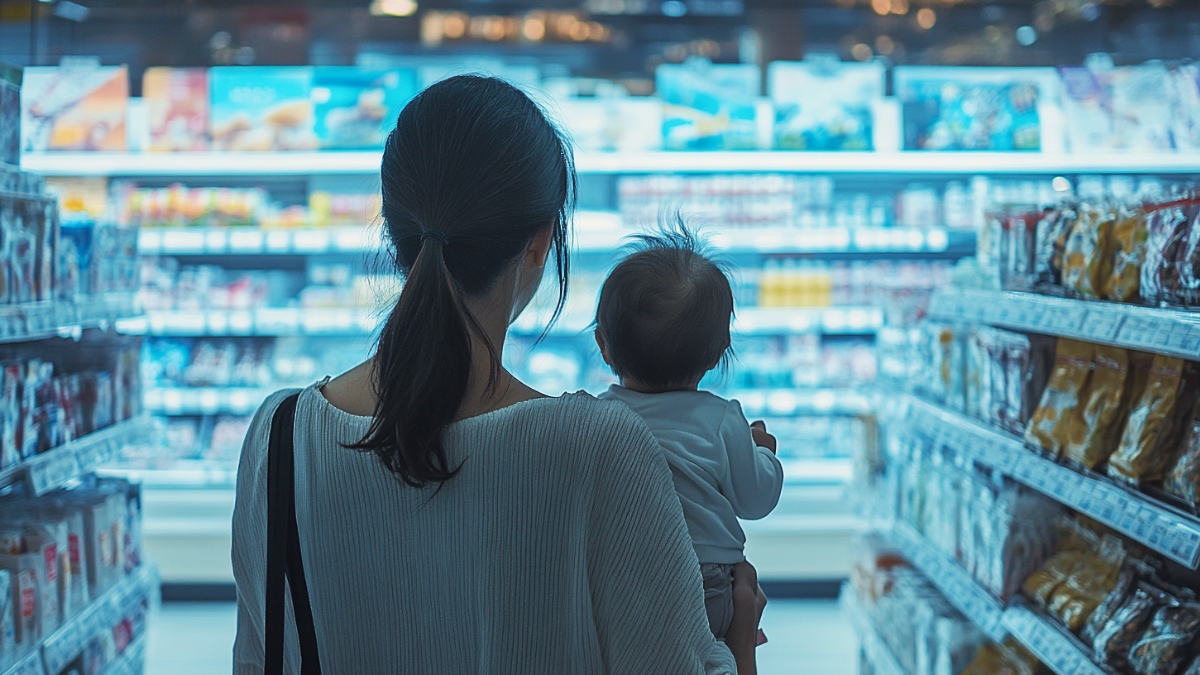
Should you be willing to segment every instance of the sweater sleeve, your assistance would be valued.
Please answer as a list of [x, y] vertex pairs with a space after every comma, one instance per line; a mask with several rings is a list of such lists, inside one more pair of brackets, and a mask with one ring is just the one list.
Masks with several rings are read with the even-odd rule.
[[731, 675], [737, 671], [731, 652], [711, 635], [705, 611], [702, 578], [667, 462], [646, 425], [630, 413], [620, 412], [610, 427], [611, 437], [602, 440], [588, 535], [588, 573], [595, 620], [607, 673], [699, 673]]
[[764, 448], [758, 447], [754, 442], [750, 426], [737, 402], [731, 400], [721, 423], [720, 436], [725, 446], [729, 464], [729, 470], [722, 480], [721, 491], [729, 500], [739, 518], [753, 520], [762, 518], [769, 514], [778, 503], [782, 489], [784, 476], [782, 466], [775, 454]]
[[[267, 451], [273, 414], [281, 401], [297, 390], [288, 390], [275, 393], [265, 401], [252, 420], [241, 453], [237, 477], [234, 510], [232, 521], [232, 563], [237, 602], [237, 628], [233, 651], [235, 675], [246, 675], [263, 672], [265, 656], [265, 594], [267, 503]], [[290, 629], [285, 631], [285, 672], [298, 672], [292, 659], [298, 652], [298, 644], [294, 629], [294, 621], [289, 594], [286, 594], [286, 624]]]

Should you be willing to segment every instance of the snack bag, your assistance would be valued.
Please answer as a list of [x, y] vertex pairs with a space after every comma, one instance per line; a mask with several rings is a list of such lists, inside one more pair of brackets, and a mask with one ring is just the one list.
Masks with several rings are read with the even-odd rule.
[[1189, 415], [1195, 402], [1196, 392], [1187, 384], [1194, 380], [1195, 366], [1177, 357], [1154, 355], [1144, 388], [1131, 410], [1117, 450], [1110, 458], [1108, 472], [1111, 477], [1133, 482], [1153, 482], [1161, 480], [1176, 458], [1177, 443], [1183, 429], [1179, 416], [1184, 409]]
[[16, 614], [14, 604], [14, 591], [12, 573], [7, 570], [0, 570], [0, 663], [7, 663], [16, 650], [16, 632], [15, 624]]
[[1080, 636], [1086, 643], [1090, 644], [1094, 642], [1097, 636], [1109, 623], [1114, 616], [1129, 599], [1135, 588], [1138, 580], [1139, 568], [1127, 561], [1120, 569], [1115, 586], [1097, 607], [1088, 620]]
[[1078, 408], [1082, 437], [1069, 439], [1063, 450], [1067, 458], [1094, 470], [1106, 461], [1115, 448], [1112, 437], [1116, 432], [1120, 417], [1130, 362], [1129, 352], [1123, 348], [1101, 345], [1095, 345], [1094, 368], [1085, 392], [1080, 397], [1082, 404]]
[[1047, 606], [1050, 611], [1061, 619], [1062, 623], [1071, 631], [1077, 633], [1081, 630], [1096, 609], [1116, 586], [1124, 552], [1120, 547], [1119, 540], [1109, 537], [1098, 554], [1085, 554], [1075, 568], [1049, 596]]
[[1200, 210], [1193, 205], [1186, 243], [1182, 247], [1179, 263], [1180, 288], [1176, 295], [1181, 305], [1189, 307], [1200, 306]]
[[1025, 435], [1027, 443], [1045, 450], [1056, 457], [1061, 455], [1063, 450], [1072, 439], [1082, 439], [1087, 431], [1076, 411], [1080, 404], [1081, 396], [1092, 374], [1092, 364], [1096, 345], [1060, 337], [1057, 344], [1054, 366], [1038, 408], [1035, 410]]
[[1200, 603], [1193, 601], [1182, 601], [1166, 595], [1166, 602], [1156, 610], [1146, 630], [1129, 651], [1129, 664], [1133, 672], [1139, 675], [1173, 675], [1183, 664], [1185, 659], [1194, 654], [1193, 644], [1200, 631]]
[[1173, 217], [1169, 220], [1170, 230], [1164, 233], [1161, 248], [1161, 260], [1159, 268], [1160, 301], [1167, 304], [1186, 305], [1184, 289], [1185, 280], [1183, 274], [1184, 266], [1188, 251], [1189, 233], [1200, 211], [1200, 206], [1193, 204], [1179, 204], [1170, 208]]
[[1163, 486], [1166, 491], [1190, 504], [1193, 509], [1200, 508], [1200, 418], [1191, 422], [1179, 458], [1167, 474]]
[[1129, 669], [1128, 658], [1130, 651], [1145, 629], [1157, 607], [1157, 599], [1161, 593], [1147, 584], [1143, 583], [1135, 586], [1122, 604], [1117, 607], [1110, 618], [1093, 631], [1090, 640], [1097, 662], [1106, 663], [1123, 672]]
[[1145, 254], [1148, 233], [1145, 213], [1123, 210], [1119, 215], [1112, 227], [1110, 242], [1112, 253], [1111, 270], [1104, 283], [1103, 296], [1107, 299], [1120, 302], [1141, 302], [1140, 292], [1141, 270]]
[[1115, 219], [1115, 212], [1111, 209], [1084, 205], [1080, 210], [1080, 216], [1066, 242], [1064, 252], [1063, 283], [1065, 287], [1084, 298], [1100, 298], [1105, 281], [1111, 275], [1111, 233]]
[[1197, 656], [1186, 669], [1180, 675], [1200, 675], [1200, 655]]
[[1167, 301], [1164, 285], [1167, 263], [1166, 253], [1170, 242], [1176, 238], [1175, 234], [1181, 223], [1185, 228], [1187, 224], [1187, 210], [1181, 206], [1165, 208], [1159, 204], [1150, 203], [1145, 208], [1145, 217], [1147, 233], [1145, 256], [1141, 270], [1140, 293], [1144, 302], [1154, 305]]
[[1035, 675], [1041, 671], [1041, 665], [1036, 657], [1012, 637], [1008, 637], [1001, 643], [989, 643], [982, 646], [975, 659], [960, 675]]
[[1067, 240], [1071, 233], [1078, 218], [1078, 211], [1074, 204], [1064, 204], [1046, 212], [1037, 227], [1035, 271], [1036, 275], [1036, 288], [1041, 292], [1061, 293], [1064, 255]]

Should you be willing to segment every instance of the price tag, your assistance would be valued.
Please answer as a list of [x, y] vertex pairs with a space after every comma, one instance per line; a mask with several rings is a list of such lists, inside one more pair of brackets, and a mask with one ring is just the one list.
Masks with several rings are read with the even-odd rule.
[[1200, 325], [1176, 324], [1172, 330], [1166, 347], [1177, 354], [1193, 359], [1200, 358]]
[[224, 253], [227, 248], [229, 239], [227, 230], [221, 229], [210, 229], [205, 234], [205, 253], [214, 254]]
[[1095, 342], [1110, 343], [1116, 339], [1121, 326], [1123, 317], [1118, 313], [1104, 309], [1094, 308], [1088, 310], [1085, 316], [1082, 331], [1091, 340]]
[[1152, 317], [1138, 315], [1135, 311], [1125, 318], [1119, 333], [1120, 341], [1124, 344], [1137, 348], [1149, 348], [1161, 339], [1159, 335], [1166, 335], [1169, 331], [1168, 326]]
[[163, 231], [161, 243], [162, 252], [171, 254], [188, 253], [202, 253], [205, 243], [204, 233], [197, 231], [177, 230]]
[[1200, 564], [1200, 529], [1195, 525], [1177, 523], [1172, 526], [1168, 526], [1164, 537], [1163, 550], [1175, 559], [1194, 569]]
[[220, 412], [221, 405], [221, 398], [219, 390], [211, 389], [200, 390], [198, 398], [199, 408], [203, 414], [215, 414]]
[[234, 311], [227, 314], [228, 324], [227, 329], [231, 335], [249, 335], [253, 333], [253, 314], [248, 311]]
[[207, 315], [197, 312], [175, 312], [164, 315], [165, 330], [170, 334], [179, 335], [203, 335], [207, 324]]
[[1084, 313], [1081, 307], [1067, 306], [1056, 308], [1047, 307], [1047, 313], [1043, 324], [1046, 328], [1048, 333], [1058, 335], [1068, 334], [1077, 335], [1081, 334]]
[[321, 230], [310, 230], [299, 230], [294, 233], [293, 245], [296, 252], [309, 253], [319, 253], [328, 251], [330, 247], [330, 236], [328, 232]]
[[250, 253], [261, 252], [264, 248], [265, 237], [263, 231], [256, 229], [233, 229], [229, 234], [228, 247], [231, 252], [240, 253]]
[[295, 335], [299, 328], [299, 313], [294, 309], [262, 309], [257, 311], [255, 318], [258, 335], [275, 335], [280, 336]]
[[162, 245], [162, 234], [160, 231], [151, 229], [140, 229], [138, 235], [138, 242], [139, 252], [143, 255], [152, 256], [160, 253]]
[[168, 389], [163, 392], [162, 401], [162, 409], [169, 414], [176, 415], [180, 414], [183, 410], [183, 402], [184, 398], [182, 392], [177, 389]]
[[229, 320], [229, 314], [222, 312], [212, 312], [206, 315], [206, 332], [210, 335], [223, 335], [228, 332]]
[[334, 236], [335, 245], [338, 250], [344, 252], [356, 252], [366, 250], [369, 246], [367, 233], [366, 229], [343, 228], [337, 231]]
[[266, 232], [266, 248], [268, 252], [275, 253], [288, 253], [291, 249], [292, 237], [288, 231], [280, 231], [276, 230]]

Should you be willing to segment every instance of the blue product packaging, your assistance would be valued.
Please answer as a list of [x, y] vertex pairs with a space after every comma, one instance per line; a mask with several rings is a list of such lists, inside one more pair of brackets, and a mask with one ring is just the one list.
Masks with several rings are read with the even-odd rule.
[[21, 71], [11, 66], [0, 64], [0, 164], [18, 165], [19, 161], [21, 109], [20, 103]]
[[311, 92], [315, 115], [315, 132], [322, 149], [352, 150], [381, 148], [402, 109], [418, 92], [418, 76], [414, 69], [400, 68], [385, 70], [369, 70], [352, 67], [315, 67]]
[[85, 213], [64, 214], [60, 225], [59, 242], [57, 293], [60, 298], [68, 300], [90, 292], [88, 285], [89, 277], [88, 270], [91, 269], [95, 223], [91, 216]]
[[214, 67], [210, 73], [212, 147], [220, 151], [304, 151], [317, 149], [311, 88], [313, 72], [311, 67]]
[[885, 68], [879, 63], [844, 63], [814, 59], [806, 62], [773, 62], [768, 69], [768, 93], [775, 105], [774, 148], [784, 150], [835, 151], [873, 151], [873, 107], [884, 95]]
[[760, 70], [754, 65], [732, 64], [714, 65], [705, 61], [690, 61], [683, 64], [666, 64], [659, 66], [656, 72], [657, 91], [664, 104], [662, 130], [664, 148], [670, 150], [756, 150], [759, 144], [759, 122]]

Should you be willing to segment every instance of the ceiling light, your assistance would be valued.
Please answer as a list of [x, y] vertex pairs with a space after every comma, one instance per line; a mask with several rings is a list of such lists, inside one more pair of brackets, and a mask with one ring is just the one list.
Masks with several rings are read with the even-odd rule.
[[372, 15], [379, 16], [390, 16], [405, 17], [413, 15], [418, 10], [418, 3], [414, 0], [373, 0], [369, 10]]
[[917, 12], [916, 19], [919, 27], [926, 30], [930, 29], [936, 24], [937, 18], [936, 12], [932, 9], [928, 8], [923, 8]]
[[864, 62], [870, 60], [873, 55], [873, 53], [870, 47], [864, 43], [858, 43], [853, 46], [851, 50], [851, 54], [856, 60]]
[[1032, 26], [1024, 25], [1016, 29], [1015, 36], [1017, 42], [1023, 46], [1029, 46], [1035, 43], [1038, 37], [1037, 31]]

